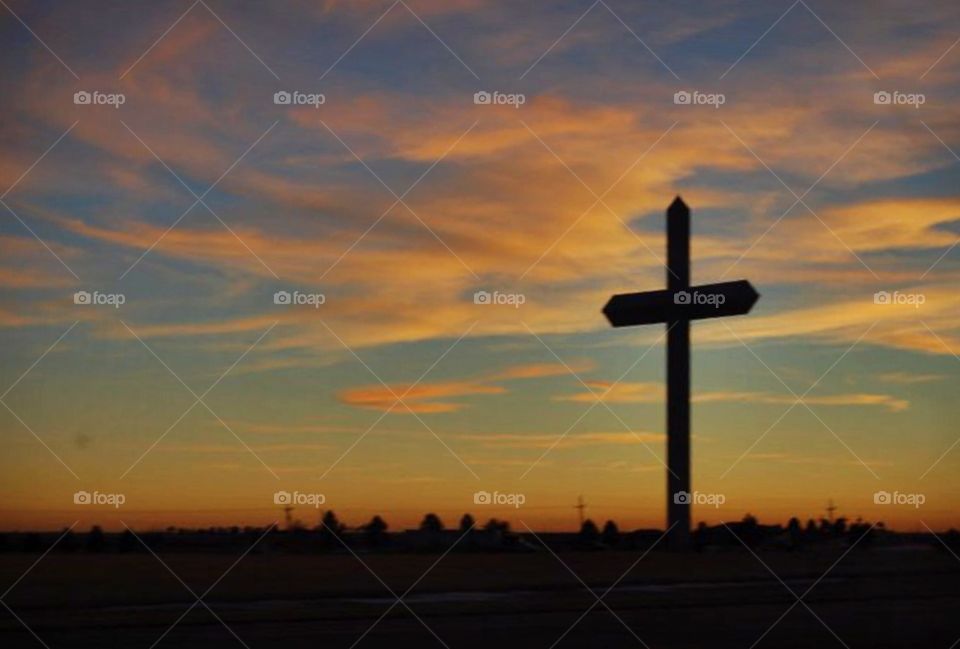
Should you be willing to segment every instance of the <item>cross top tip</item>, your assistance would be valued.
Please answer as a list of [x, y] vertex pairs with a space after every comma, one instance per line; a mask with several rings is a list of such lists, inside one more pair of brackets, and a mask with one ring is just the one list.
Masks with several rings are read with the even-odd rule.
[[678, 194], [668, 208], [668, 214], [681, 213], [689, 213], [689, 208], [687, 205]]

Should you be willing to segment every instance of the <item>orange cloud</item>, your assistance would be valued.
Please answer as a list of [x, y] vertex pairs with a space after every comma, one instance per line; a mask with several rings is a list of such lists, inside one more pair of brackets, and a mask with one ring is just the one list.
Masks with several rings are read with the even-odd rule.
[[570, 433], [563, 437], [558, 434], [550, 434], [534, 433], [530, 434], [510, 433], [468, 434], [457, 436], [461, 439], [478, 442], [485, 447], [525, 449], [571, 448], [612, 445], [617, 446], [663, 442], [665, 438], [664, 434], [644, 431], [634, 431], [630, 432], [596, 432]]
[[[879, 406], [884, 407], [891, 412], [900, 412], [909, 408], [909, 401], [885, 394], [853, 393], [842, 393], [827, 395], [809, 395], [803, 398], [803, 402], [810, 405], [849, 406]], [[693, 397], [694, 402], [708, 403], [713, 402], [732, 402], [778, 404], [792, 405], [797, 399], [790, 394], [775, 394], [759, 392], [707, 392]]]
[[[385, 411], [418, 413], [416, 414], [457, 412], [465, 406], [461, 403], [444, 400], [453, 397], [498, 394], [506, 392], [503, 387], [474, 382], [462, 381], [441, 383], [421, 383], [412, 387], [400, 384], [387, 387], [382, 385], [365, 386], [343, 390], [337, 393], [337, 397], [342, 403], [356, 407]], [[397, 397], [402, 397], [403, 404], [398, 403]]]
[[916, 384], [944, 380], [948, 378], [946, 375], [938, 374], [926, 374], [902, 372], [887, 372], [877, 375], [878, 379], [885, 382], [903, 384]]
[[571, 371], [578, 374], [594, 369], [595, 363], [585, 361], [570, 363], [568, 367], [560, 363], [540, 363], [511, 366], [501, 372], [490, 375], [488, 379], [492, 381], [503, 380], [526, 379], [571, 375]]
[[[399, 395], [414, 413], [430, 413], [453, 412], [460, 410], [464, 404], [436, 400], [460, 396], [502, 394], [508, 391], [494, 382], [569, 375], [570, 369], [559, 363], [542, 363], [511, 366], [474, 380], [427, 383], [420, 383], [413, 387], [398, 385], [388, 388], [381, 385], [363, 386], [342, 391], [337, 396], [341, 402], [352, 406], [379, 410], [408, 411], [401, 405], [396, 403]], [[587, 364], [573, 365], [574, 371], [581, 371], [588, 368]]]
[[[559, 401], [593, 402], [599, 399], [606, 402], [617, 403], [664, 403], [666, 395], [665, 389], [662, 383], [645, 382], [620, 382], [611, 386], [610, 382], [596, 381], [586, 381], [587, 385], [595, 390], [555, 397]], [[901, 412], [909, 407], [909, 401], [884, 394], [852, 393], [843, 393], [828, 395], [809, 395], [804, 398], [804, 403], [837, 406], [882, 406], [893, 412]], [[693, 395], [693, 401], [700, 403], [731, 402], [777, 404], [792, 405], [796, 399], [791, 394], [779, 394], [751, 391], [738, 392], [732, 391], [708, 391]]]
[[585, 381], [590, 390], [575, 394], [554, 397], [554, 400], [592, 403], [598, 400], [611, 403], [659, 403], [665, 400], [665, 389], [662, 383], [646, 382], [627, 382], [623, 381], [615, 384], [607, 381]]

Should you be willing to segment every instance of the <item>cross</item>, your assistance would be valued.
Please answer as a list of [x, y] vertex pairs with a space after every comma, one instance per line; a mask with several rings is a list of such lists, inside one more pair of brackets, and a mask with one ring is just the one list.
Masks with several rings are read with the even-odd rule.
[[675, 550], [684, 550], [690, 547], [690, 508], [693, 497], [690, 480], [690, 320], [747, 314], [760, 296], [747, 280], [690, 286], [690, 210], [678, 195], [667, 210], [667, 290], [613, 295], [602, 311], [613, 327], [665, 323], [667, 327], [667, 502], [668, 547]]

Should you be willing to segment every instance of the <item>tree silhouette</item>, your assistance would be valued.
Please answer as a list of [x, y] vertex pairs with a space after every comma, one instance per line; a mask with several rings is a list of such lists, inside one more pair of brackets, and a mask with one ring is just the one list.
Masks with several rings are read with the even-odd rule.
[[105, 549], [106, 543], [105, 536], [101, 527], [96, 525], [91, 528], [91, 529], [87, 536], [85, 545], [88, 552], [95, 553], [101, 552]]
[[469, 513], [465, 513], [460, 520], [460, 524], [459, 528], [462, 533], [465, 533], [475, 527], [476, 523], [475, 519]]
[[319, 529], [321, 540], [325, 545], [339, 545], [338, 539], [344, 528], [344, 527], [339, 521], [335, 513], [331, 510], [327, 510], [323, 515]]
[[842, 537], [847, 529], [847, 519], [843, 517], [839, 517], [833, 524], [833, 535], [837, 537]]
[[789, 521], [787, 527], [787, 532], [791, 547], [797, 547], [801, 545], [803, 541], [803, 533], [801, 529], [799, 518], [793, 517]]
[[710, 542], [710, 529], [704, 521], [700, 521], [692, 535], [695, 549], [700, 550]]
[[343, 530], [343, 526], [339, 521], [335, 513], [331, 510], [327, 510], [324, 514], [321, 521], [321, 527], [330, 531], [338, 535]]
[[857, 521], [850, 525], [848, 532], [851, 543], [857, 543], [856, 547], [861, 551], [865, 550], [872, 545], [876, 537], [876, 532], [883, 529], [879, 525], [873, 526], [858, 517]]
[[605, 545], [612, 546], [616, 545], [619, 541], [620, 535], [619, 530], [615, 522], [609, 519], [604, 526], [602, 534], [602, 540]]
[[364, 529], [368, 542], [373, 546], [379, 546], [383, 544], [386, 539], [386, 533], [388, 526], [384, 520], [379, 515], [375, 515]]
[[484, 529], [489, 532], [498, 532], [504, 534], [508, 533], [510, 528], [509, 522], [505, 521], [500, 521], [494, 518], [492, 518], [485, 524]]
[[120, 536], [118, 544], [118, 551], [122, 553], [134, 551], [139, 549], [140, 545], [133, 533], [127, 528]]
[[420, 525], [420, 530], [429, 533], [439, 533], [443, 531], [444, 527], [442, 522], [436, 514], [432, 513], [425, 514], [425, 516]]
[[579, 539], [581, 543], [593, 545], [597, 543], [599, 539], [599, 531], [595, 523], [590, 519], [586, 519], [582, 525], [579, 534]]
[[759, 527], [757, 518], [748, 512], [742, 520], [740, 524], [740, 536], [743, 542], [752, 547], [756, 545], [761, 541], [762, 533]]

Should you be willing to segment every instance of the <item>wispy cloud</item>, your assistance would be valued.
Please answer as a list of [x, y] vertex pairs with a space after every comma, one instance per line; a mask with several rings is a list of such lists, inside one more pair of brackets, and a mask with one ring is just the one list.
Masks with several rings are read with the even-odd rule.
[[[500, 394], [506, 391], [503, 387], [474, 382], [450, 382], [446, 383], [419, 383], [414, 386], [396, 385], [388, 387], [380, 385], [365, 386], [341, 390], [336, 396], [344, 404], [356, 407], [385, 411], [390, 410], [400, 413], [408, 412], [417, 413], [441, 413], [456, 412], [465, 406], [461, 403], [451, 401], [447, 399], [466, 396]], [[403, 405], [397, 402], [397, 398], [403, 394]]]
[[900, 384], [918, 384], [945, 380], [950, 377], [944, 374], [926, 373], [894, 372], [887, 372], [876, 375], [878, 379], [884, 382]]
[[[571, 401], [591, 403], [598, 399], [613, 403], [664, 403], [666, 395], [665, 389], [662, 383], [645, 382], [622, 382], [612, 385], [602, 381], [591, 381], [586, 383], [595, 391], [585, 391], [574, 394], [554, 397], [557, 401]], [[885, 394], [855, 393], [838, 393], [826, 395], [809, 395], [803, 398], [806, 403], [834, 406], [878, 406], [887, 408], [890, 412], [901, 412], [909, 407], [909, 401]], [[751, 391], [713, 391], [707, 390], [696, 393], [693, 397], [694, 403], [717, 403], [792, 404], [797, 400], [793, 395]]]
[[526, 434], [521, 433], [509, 434], [505, 433], [471, 434], [458, 435], [459, 439], [476, 442], [485, 447], [522, 449], [575, 448], [598, 446], [640, 445], [648, 443], [661, 442], [666, 438], [663, 434], [643, 431], [631, 432], [585, 432], [568, 434], [558, 441], [559, 435], [538, 433]]
[[[559, 363], [536, 363], [534, 364], [516, 365], [470, 380], [438, 382], [424, 382], [411, 386], [400, 384], [388, 386], [372, 385], [349, 388], [338, 392], [337, 397], [344, 404], [356, 407], [385, 411], [423, 413], [443, 413], [460, 411], [466, 404], [447, 400], [452, 397], [505, 394], [507, 389], [497, 383], [528, 379], [535, 379], [569, 375], [570, 369]], [[581, 371], [592, 366], [588, 364], [578, 364]], [[396, 400], [401, 396], [406, 408]]]

